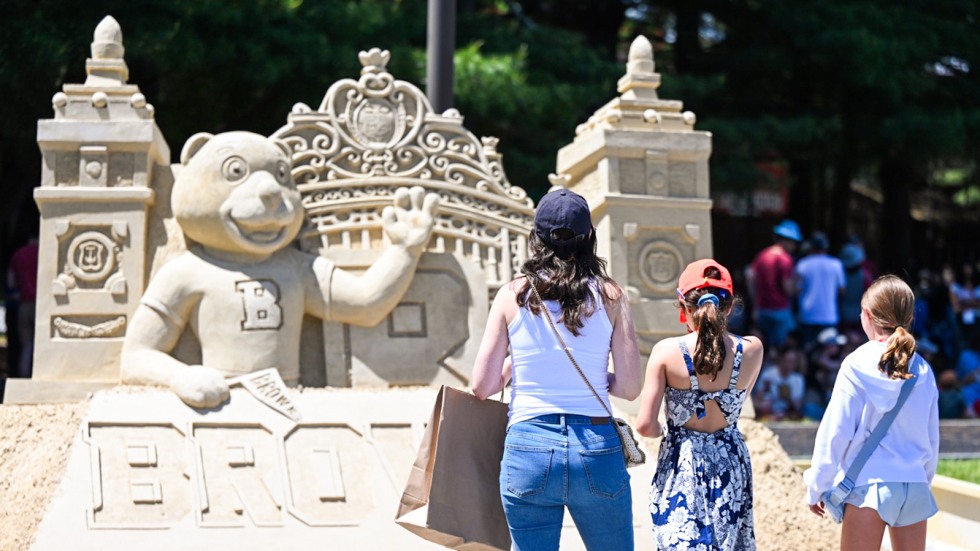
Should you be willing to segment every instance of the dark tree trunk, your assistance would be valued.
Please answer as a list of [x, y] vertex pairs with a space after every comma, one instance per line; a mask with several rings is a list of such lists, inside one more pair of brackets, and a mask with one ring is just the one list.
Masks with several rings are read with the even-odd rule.
[[849, 159], [843, 159], [837, 165], [831, 185], [828, 215], [824, 218], [827, 225], [826, 229], [835, 250], [848, 240], [849, 236], [850, 207], [851, 201], [851, 183], [856, 173], [856, 163]]
[[546, 23], [583, 34], [590, 46], [601, 50], [610, 58], [614, 58], [619, 41], [619, 32], [625, 20], [625, 4], [618, 0], [522, 0], [520, 4], [526, 14], [532, 19], [540, 23]]
[[917, 176], [911, 163], [896, 156], [891, 156], [883, 160], [878, 171], [878, 176], [883, 196], [881, 216], [882, 227], [881, 236], [881, 270], [885, 272], [904, 274], [915, 261], [912, 245], [912, 227], [910, 193]]
[[815, 224], [815, 220], [813, 215], [814, 193], [819, 182], [817, 175], [817, 163], [812, 159], [794, 159], [790, 161], [790, 178], [789, 201], [787, 218], [791, 218], [799, 224], [804, 233], [808, 233]]
[[674, 4], [674, 10], [676, 17], [676, 40], [674, 46], [674, 61], [676, 72], [680, 74], [692, 74], [696, 72], [695, 67], [701, 52], [699, 33], [701, 14], [699, 7], [695, 3], [683, 0]]

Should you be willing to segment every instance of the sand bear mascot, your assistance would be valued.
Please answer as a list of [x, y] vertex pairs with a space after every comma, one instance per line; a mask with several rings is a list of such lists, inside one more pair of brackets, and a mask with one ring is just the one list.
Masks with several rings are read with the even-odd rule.
[[[304, 221], [300, 195], [291, 177], [290, 151], [284, 143], [248, 132], [230, 132], [214, 136], [202, 133], [189, 138], [181, 153], [182, 170], [178, 175], [172, 191], [172, 210], [188, 242], [188, 251], [165, 264], [151, 281], [129, 326], [122, 353], [122, 378], [125, 383], [168, 385], [185, 403], [197, 407], [214, 407], [230, 396], [226, 378], [276, 366], [287, 384], [298, 382], [301, 325], [304, 314], [355, 325], [376, 325], [394, 308], [410, 284], [418, 259], [431, 234], [439, 197], [417, 188], [397, 190], [393, 205], [383, 209], [383, 228], [391, 244], [371, 267], [359, 277], [337, 268], [325, 258], [308, 254], [290, 246]], [[203, 365], [186, 365], [170, 355], [188, 322], [200, 341]]]

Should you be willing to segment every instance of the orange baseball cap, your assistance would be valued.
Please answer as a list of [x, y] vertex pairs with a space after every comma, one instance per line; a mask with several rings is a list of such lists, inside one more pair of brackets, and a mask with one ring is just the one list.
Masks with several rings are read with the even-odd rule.
[[[712, 259], [703, 259], [691, 263], [685, 268], [679, 278], [677, 292], [679, 297], [683, 302], [685, 294], [692, 290], [708, 287], [713, 287], [727, 291], [729, 295], [733, 295], [733, 284], [729, 271], [723, 266]], [[706, 277], [705, 273], [708, 268], [716, 268], [721, 276], [717, 279]], [[687, 324], [687, 319], [683, 306], [679, 312], [678, 321], [682, 324]]]
[[[713, 287], [733, 293], [733, 286], [732, 279], [728, 270], [713, 259], [703, 259], [692, 262], [687, 266], [679, 277], [678, 286], [678, 291], [682, 296], [687, 294], [689, 291], [706, 287]], [[716, 268], [721, 275], [718, 279], [710, 278], [704, 275], [708, 268]]]

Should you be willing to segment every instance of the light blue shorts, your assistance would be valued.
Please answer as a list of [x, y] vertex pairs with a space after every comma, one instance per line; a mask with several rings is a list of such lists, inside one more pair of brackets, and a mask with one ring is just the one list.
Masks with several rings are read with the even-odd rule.
[[844, 501], [858, 507], [871, 508], [877, 511], [884, 522], [888, 525], [894, 527], [908, 526], [923, 521], [934, 515], [938, 512], [938, 507], [927, 483], [915, 483], [885, 482], [855, 487]]

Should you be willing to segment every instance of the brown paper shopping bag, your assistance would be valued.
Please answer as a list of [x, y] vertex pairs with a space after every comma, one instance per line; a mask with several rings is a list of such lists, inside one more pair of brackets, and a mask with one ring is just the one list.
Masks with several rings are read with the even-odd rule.
[[396, 515], [396, 522], [425, 539], [456, 550], [473, 551], [510, 549], [511, 542], [500, 497], [499, 476], [507, 422], [507, 404], [492, 400], [481, 400], [470, 394], [443, 385], [440, 390]]

